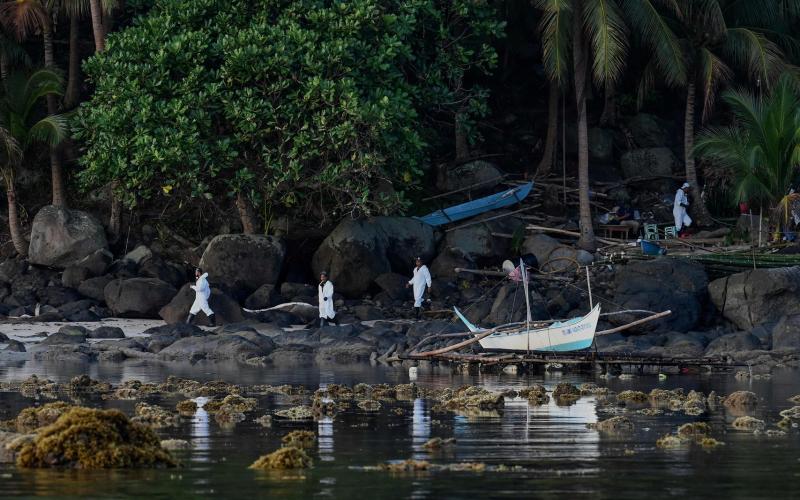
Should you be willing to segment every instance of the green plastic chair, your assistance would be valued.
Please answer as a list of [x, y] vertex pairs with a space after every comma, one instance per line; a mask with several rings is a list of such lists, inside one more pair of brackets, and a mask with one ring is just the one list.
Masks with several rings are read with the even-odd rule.
[[677, 234], [676, 227], [674, 226], [669, 226], [665, 228], [664, 229], [664, 239], [677, 238]]
[[656, 224], [644, 224], [643, 228], [644, 234], [644, 240], [659, 240], [659, 236], [658, 227]]

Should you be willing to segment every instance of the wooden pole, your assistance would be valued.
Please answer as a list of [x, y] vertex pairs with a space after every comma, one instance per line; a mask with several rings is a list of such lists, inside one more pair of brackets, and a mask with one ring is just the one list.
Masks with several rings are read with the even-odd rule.
[[667, 310], [627, 324], [614, 328], [597, 332], [596, 331], [595, 336], [599, 336], [606, 335], [614, 333], [625, 330], [638, 325], [651, 321], [662, 318], [671, 314], [671, 310]]
[[522, 212], [530, 210], [542, 206], [538, 204], [536, 205], [530, 206], [514, 211], [475, 221], [460, 225], [446, 230], [445, 232], [449, 232], [468, 227], [478, 224], [506, 217]]
[[[525, 229], [531, 230], [538, 231], [546, 233], [560, 234], [573, 237], [579, 238], [580, 234], [575, 232], [566, 230], [535, 225], [528, 225]], [[597, 241], [607, 244], [611, 244], [628, 243], [627, 240], [612, 238], [599, 238], [598, 236]]]

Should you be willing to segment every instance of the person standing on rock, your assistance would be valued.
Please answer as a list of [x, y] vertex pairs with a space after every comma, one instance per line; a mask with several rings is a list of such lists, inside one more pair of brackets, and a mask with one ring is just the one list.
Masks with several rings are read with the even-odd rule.
[[407, 283], [406, 288], [413, 286], [414, 303], [414, 307], [416, 318], [420, 319], [426, 288], [430, 292], [431, 282], [431, 275], [426, 265], [424, 265], [421, 258], [417, 257], [412, 279]]
[[335, 315], [333, 300], [334, 288], [333, 283], [329, 281], [327, 272], [323, 271], [320, 274], [320, 282], [318, 286], [319, 313], [320, 321], [320, 327], [326, 326], [327, 322], [333, 322]]
[[196, 295], [187, 318], [186, 323], [191, 324], [196, 314], [201, 311], [205, 313], [211, 326], [216, 326], [215, 318], [213, 310], [209, 306], [208, 301], [211, 295], [211, 290], [207, 278], [209, 273], [205, 273], [199, 268], [195, 269], [196, 284], [191, 286]]
[[690, 188], [689, 183], [684, 183], [676, 193], [673, 208], [673, 213], [676, 230], [680, 237], [684, 226], [687, 227], [691, 226], [692, 221], [687, 212], [689, 205], [689, 201], [686, 193], [687, 193]]

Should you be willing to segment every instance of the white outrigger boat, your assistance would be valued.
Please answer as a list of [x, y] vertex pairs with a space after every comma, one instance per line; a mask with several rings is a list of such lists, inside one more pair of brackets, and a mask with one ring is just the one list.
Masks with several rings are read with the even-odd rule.
[[526, 298], [527, 318], [525, 322], [512, 323], [494, 328], [492, 334], [484, 335], [488, 330], [475, 326], [464, 317], [458, 309], [454, 308], [457, 315], [475, 337], [480, 337], [479, 342], [482, 347], [489, 351], [524, 352], [540, 351], [549, 352], [561, 352], [576, 351], [590, 348], [594, 341], [597, 326], [600, 315], [600, 304], [591, 307], [591, 289], [590, 292], [590, 312], [584, 316], [561, 321], [547, 322], [531, 322], [528, 285], [528, 278], [524, 263], [520, 262], [520, 270]]

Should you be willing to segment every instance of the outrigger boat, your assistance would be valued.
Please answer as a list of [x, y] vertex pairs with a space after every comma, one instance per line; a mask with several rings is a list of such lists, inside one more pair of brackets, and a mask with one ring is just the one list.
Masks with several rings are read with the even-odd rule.
[[478, 199], [433, 212], [427, 215], [415, 218], [423, 222], [432, 226], [439, 226], [471, 217], [493, 210], [510, 206], [520, 202], [525, 199], [533, 188], [533, 181], [516, 186], [507, 190]]
[[[547, 352], [563, 352], [583, 350], [591, 347], [594, 341], [597, 326], [600, 315], [600, 304], [591, 307], [591, 291], [590, 295], [590, 312], [584, 316], [563, 321], [545, 322], [535, 322], [531, 321], [528, 285], [528, 278], [524, 263], [520, 262], [521, 279], [523, 283], [526, 298], [527, 318], [525, 322], [511, 323], [497, 327], [490, 335], [481, 337], [479, 342], [482, 347], [489, 351], [522, 352], [542, 351]], [[454, 308], [457, 315], [470, 331], [477, 337], [488, 330], [476, 326], [469, 322], [458, 309]]]

